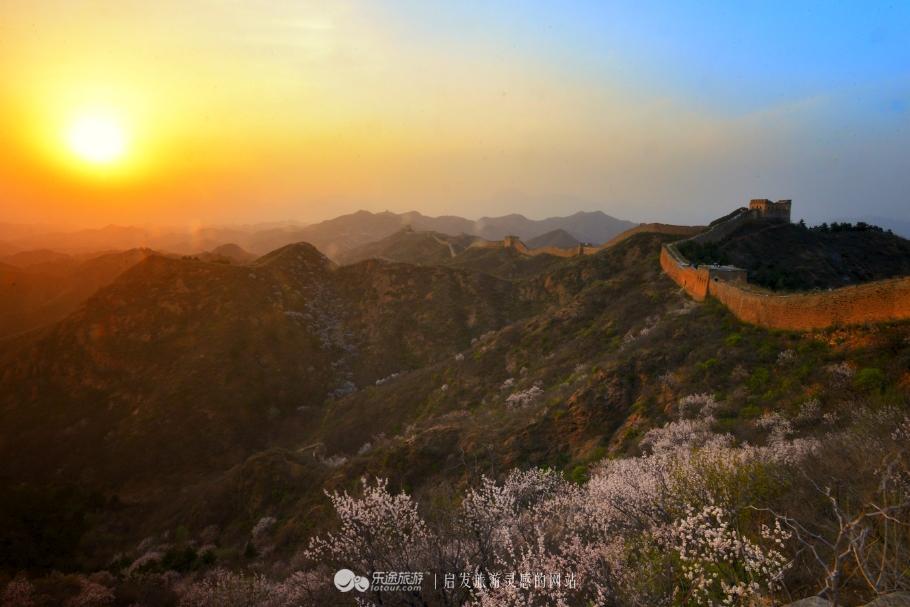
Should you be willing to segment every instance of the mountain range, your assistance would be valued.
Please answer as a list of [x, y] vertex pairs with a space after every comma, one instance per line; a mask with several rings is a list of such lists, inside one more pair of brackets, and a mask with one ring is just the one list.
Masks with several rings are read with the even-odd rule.
[[126, 226], [108, 226], [104, 228], [66, 232], [25, 231], [22, 227], [0, 226], [0, 255], [8, 255], [19, 251], [46, 249], [67, 253], [79, 253], [136, 248], [149, 248], [174, 254], [197, 254], [225, 244], [233, 243], [257, 255], [262, 255], [285, 245], [297, 242], [308, 242], [333, 259], [349, 250], [384, 238], [407, 226], [418, 231], [432, 231], [454, 236], [465, 234], [495, 241], [511, 234], [527, 240], [558, 229], [563, 230], [576, 240], [599, 244], [638, 224], [614, 218], [602, 212], [581, 212], [568, 216], [535, 220], [516, 214], [472, 220], [454, 216], [429, 217], [413, 211], [405, 213], [359, 211], [310, 225], [280, 224], [276, 226], [204, 227], [191, 230], [181, 229], [155, 229]]
[[[284, 245], [257, 257], [240, 243], [182, 257], [143, 249], [85, 257], [42, 251], [7, 256], [0, 266], [8, 289], [45, 277], [21, 310], [38, 310], [56, 300], [68, 302], [65, 315], [56, 310], [27, 332], [10, 320], [0, 348], [0, 571], [106, 571], [117, 577], [125, 604], [132, 604], [143, 575], [188, 575], [210, 565], [260, 571], [294, 561], [312, 536], [332, 526], [332, 507], [325, 491], [354, 491], [359, 477], [386, 477], [396, 490], [406, 490], [430, 512], [450, 508], [481, 475], [496, 479], [512, 468], [542, 467], [580, 485], [603, 463], [641, 454], [647, 433], [675, 419], [678, 404], [694, 397], [714, 403], [710, 421], [715, 431], [742, 444], [774, 445], [764, 417], [797, 414], [811, 401], [817, 419], [846, 419], [861, 401], [875, 410], [904, 405], [909, 396], [910, 326], [837, 328], [827, 333], [778, 332], [742, 324], [720, 305], [694, 303], [659, 267], [661, 246], [682, 236], [636, 228], [592, 256], [523, 255], [514, 248], [470, 246], [477, 236], [403, 229], [400, 224], [382, 239], [349, 248], [337, 263], [309, 242]], [[802, 259], [797, 247], [774, 251], [774, 263], [802, 263], [800, 271], [815, 272], [836, 249]], [[863, 246], [878, 248], [883, 232], [854, 231], [847, 250], [863, 259]], [[831, 424], [793, 422], [790, 432], [823, 439]], [[323, 232], [340, 241], [355, 233], [356, 218], [348, 217]], [[744, 255], [761, 235], [747, 234], [734, 254]], [[143, 605], [173, 605], [177, 599], [145, 599]], [[550, 229], [544, 241], [567, 237]], [[829, 248], [836, 239], [816, 239]]]

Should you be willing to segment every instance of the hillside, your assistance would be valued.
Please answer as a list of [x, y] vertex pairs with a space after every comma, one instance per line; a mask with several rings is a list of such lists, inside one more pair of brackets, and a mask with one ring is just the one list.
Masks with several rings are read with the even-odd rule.
[[246, 267], [153, 255], [89, 299], [82, 308], [58, 325], [0, 344], [0, 428], [17, 428], [16, 434], [4, 432], [2, 475], [7, 483], [29, 482], [40, 500], [54, 500], [57, 489], [81, 478], [81, 491], [93, 490], [130, 506], [131, 515], [146, 519], [166, 489], [237, 466], [256, 451], [280, 443], [285, 435], [303, 436], [318, 429], [317, 421], [330, 401], [396, 372], [422, 367], [467, 347], [471, 340], [532, 310], [510, 283], [451, 269], [368, 262], [338, 269], [310, 245], [287, 246]]
[[488, 273], [499, 277], [511, 279], [520, 279], [538, 275], [549, 269], [557, 267], [563, 264], [565, 259], [549, 255], [528, 256], [519, 252], [512, 248], [503, 248], [469, 247], [454, 258], [447, 261], [447, 265], [471, 271]]
[[444, 264], [465, 250], [475, 238], [466, 235], [452, 236], [438, 232], [428, 232], [416, 231], [408, 227], [377, 241], [365, 244], [340, 254], [337, 259], [340, 264], [349, 264], [370, 259], [378, 259], [423, 265], [435, 265]]
[[69, 256], [28, 254], [24, 256], [12, 256], [23, 264], [25, 258], [35, 262], [21, 268], [6, 264], [0, 266], [0, 338], [33, 329], [60, 320], [69, 314], [100, 288], [109, 284], [124, 271], [149, 256], [152, 252], [143, 248], [129, 251], [90, 256], [83, 261]]
[[514, 235], [526, 241], [551, 231], [561, 229], [580, 241], [598, 244], [605, 242], [624, 231], [633, 227], [637, 224], [612, 217], [600, 211], [594, 212], [578, 212], [566, 217], [553, 217], [540, 220], [530, 220], [519, 214], [513, 214], [501, 217], [484, 217], [475, 222], [474, 229], [467, 232], [489, 240], [498, 240], [507, 235]]
[[599, 211], [592, 212], [579, 212], [563, 218], [550, 218], [542, 220], [539, 224], [540, 231], [536, 234], [528, 233], [517, 233], [520, 237], [528, 239], [553, 230], [561, 229], [568, 233], [574, 238], [582, 242], [598, 245], [606, 242], [625, 231], [635, 227], [638, 223], [618, 219]]
[[530, 239], [525, 244], [530, 248], [547, 247], [570, 248], [578, 245], [580, 241], [563, 229], [557, 229], [545, 233]]
[[[548, 268], [562, 263], [559, 258], [548, 255], [527, 256], [511, 248], [498, 247], [478, 247], [470, 246], [478, 239], [464, 234], [456, 237], [434, 232], [420, 232], [407, 228], [379, 241], [361, 246], [339, 256], [339, 263], [348, 264], [367, 259], [383, 259], [418, 265], [439, 265], [486, 273], [503, 278], [515, 279], [538, 274]], [[568, 242], [574, 239], [563, 231], [557, 230], [543, 235], [546, 242]]]
[[863, 224], [854, 225], [846, 224], [808, 228], [799, 224], [775, 224], [743, 225], [721, 242], [702, 245], [689, 242], [680, 247], [680, 251], [694, 263], [705, 264], [710, 263], [729, 264], [748, 269], [750, 282], [770, 289], [789, 291], [833, 288], [888, 278], [910, 275], [910, 241], [888, 232]]
[[[759, 418], [772, 411], [795, 419], [808, 401], [817, 401], [817, 415], [846, 416], [859, 400], [875, 407], [907, 407], [908, 325], [810, 334], [770, 332], [741, 324], [715, 303], [696, 305], [659, 270], [660, 245], [679, 236], [639, 233], [596, 255], [570, 258], [512, 256], [512, 249], [473, 249], [475, 269], [370, 261], [339, 267], [306, 243], [283, 247], [245, 266], [151, 256], [90, 298], [77, 312], [50, 328], [0, 343], [0, 428], [17, 428], [0, 442], [5, 491], [1, 508], [8, 567], [110, 568], [123, 573], [138, 559], [150, 574], [176, 567], [188, 575], [199, 563], [203, 543], [218, 547], [210, 558], [227, 567], [279, 567], [300, 552], [310, 536], [331, 526], [331, 508], [323, 490], [351, 490], [360, 475], [387, 477], [433, 511], [459, 501], [458, 495], [484, 473], [498, 478], [512, 467], [549, 466], [574, 483], [584, 483], [600, 460], [639, 454], [647, 431], [676, 418], [678, 403], [693, 394], [717, 398], [711, 429], [755, 445], [771, 440]], [[829, 430], [816, 423], [794, 426], [807, 435]], [[54, 517], [62, 502], [71, 514], [65, 521]], [[47, 534], [34, 536], [34, 520]], [[252, 530], [273, 519], [265, 533]]]
[[214, 248], [212, 250], [197, 254], [196, 257], [204, 261], [224, 263], [245, 264], [252, 263], [258, 256], [247, 251], [238, 245], [232, 243], [228, 243]]

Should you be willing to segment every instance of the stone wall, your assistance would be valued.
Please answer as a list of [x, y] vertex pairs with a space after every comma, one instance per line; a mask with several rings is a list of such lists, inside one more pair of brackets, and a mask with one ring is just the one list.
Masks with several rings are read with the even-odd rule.
[[721, 280], [710, 280], [708, 293], [727, 307], [739, 319], [745, 322], [775, 329], [798, 330], [820, 329], [838, 325], [849, 325], [890, 321], [910, 318], [910, 276], [835, 289], [828, 291], [784, 295], [762, 292], [747, 285], [737, 284]]
[[661, 250], [660, 261], [662, 269], [696, 301], [703, 301], [708, 293], [709, 273], [707, 269], [694, 266], [685, 261], [674, 247], [665, 244]]
[[592, 249], [596, 252], [613, 246], [640, 233], [652, 233], [690, 237], [694, 236], [702, 232], [706, 229], [704, 226], [686, 226], [658, 223], [646, 223], [632, 228], [621, 233], [609, 241], [597, 247], [586, 247], [586, 249]]
[[546, 254], [562, 257], [573, 257], [583, 253], [582, 247], [578, 246], [567, 248], [562, 248], [550, 246], [531, 249], [523, 242], [515, 236], [507, 236], [504, 240], [490, 241], [479, 239], [471, 243], [470, 248], [511, 248], [524, 255], [531, 256]]
[[[820, 329], [838, 325], [848, 325], [910, 319], [910, 277], [879, 281], [824, 291], [783, 295], [764, 291], [748, 284], [745, 271], [735, 268], [708, 266], [692, 266], [679, 251], [674, 242], [662, 246], [660, 261], [663, 271], [697, 301], [703, 301], [709, 295], [722, 303], [741, 321], [773, 329], [798, 330]], [[745, 223], [764, 220], [752, 210], [743, 208], [733, 214], [726, 220], [691, 238], [695, 242], [703, 243], [721, 240]]]

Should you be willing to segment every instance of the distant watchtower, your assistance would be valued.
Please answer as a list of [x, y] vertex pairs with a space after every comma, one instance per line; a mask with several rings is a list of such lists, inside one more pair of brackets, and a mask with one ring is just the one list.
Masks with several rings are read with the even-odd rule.
[[750, 210], [757, 216], [761, 218], [777, 221], [781, 221], [789, 223], [791, 220], [791, 212], [792, 200], [780, 200], [773, 202], [767, 199], [752, 199], [749, 206]]

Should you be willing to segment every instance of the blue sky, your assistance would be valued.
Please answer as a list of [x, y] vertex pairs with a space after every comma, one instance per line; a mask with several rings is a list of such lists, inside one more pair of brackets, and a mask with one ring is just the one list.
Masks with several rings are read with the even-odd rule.
[[[707, 199], [713, 209], [722, 197], [742, 191], [741, 197], [768, 195], [793, 196], [804, 214], [814, 221], [852, 215], [857, 206], [869, 213], [910, 219], [910, 153], [910, 2], [622, 2], [502, 2], [443, 5], [417, 2], [397, 3], [387, 16], [401, 36], [418, 40], [417, 46], [440, 46], [477, 57], [519, 57], [589, 83], [592, 91], [616, 87], [631, 103], [667, 100], [669, 112], [684, 110], [714, 121], [753, 119], [756, 125], [745, 133], [755, 135], [754, 171], [749, 171], [749, 152], [731, 150], [739, 166], [710, 166], [721, 158], [708, 157], [681, 191], [683, 205]], [[655, 219], [670, 201], [642, 200]], [[671, 167], [665, 177], [672, 180], [679, 167]], [[661, 180], [661, 166], [656, 165], [652, 177]], [[707, 183], [693, 187], [700, 177]]]
[[704, 222], [754, 197], [793, 198], [795, 215], [816, 222], [866, 215], [910, 220], [910, 2], [496, 2], [268, 0], [252, 3], [224, 0], [146, 3], [136, 0], [0, 4], [0, 121], [27, 140], [68, 111], [66, 99], [98, 99], [134, 121], [134, 158], [143, 178], [106, 189], [97, 181], [57, 175], [13, 141], [0, 155], [0, 196], [26, 203], [4, 211], [24, 221], [35, 215], [102, 216], [111, 221], [198, 221], [317, 220], [360, 208], [478, 216], [519, 212], [535, 217], [598, 209], [636, 221]]

